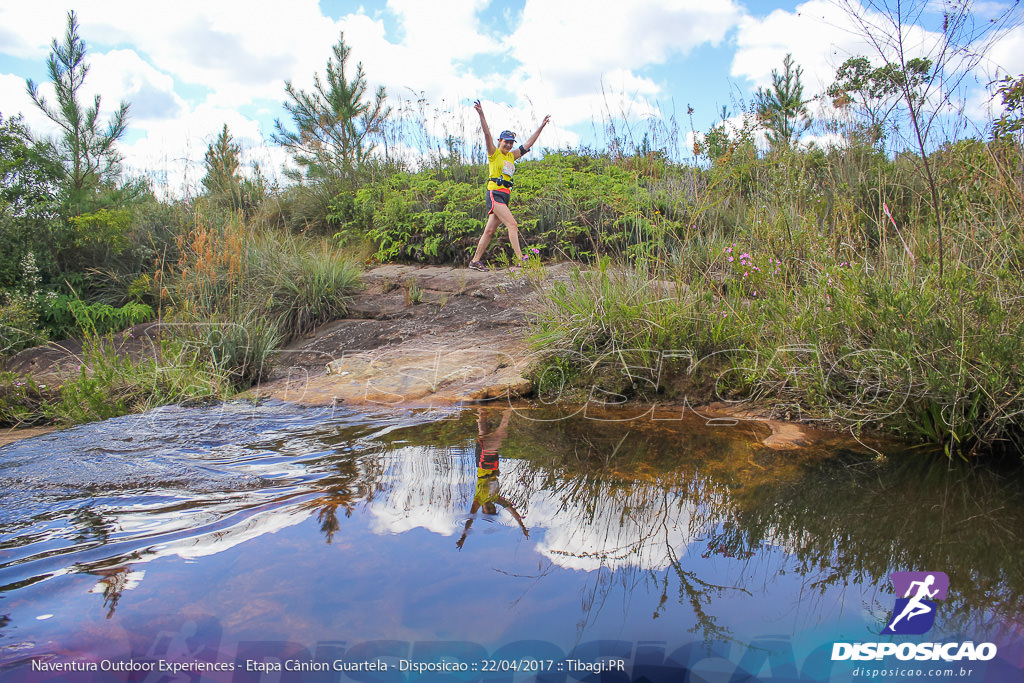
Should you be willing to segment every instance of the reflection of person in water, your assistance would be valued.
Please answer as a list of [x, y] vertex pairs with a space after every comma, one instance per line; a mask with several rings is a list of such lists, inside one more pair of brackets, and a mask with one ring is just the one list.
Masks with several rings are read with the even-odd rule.
[[456, 545], [461, 550], [478, 512], [482, 511], [484, 515], [493, 516], [498, 515], [497, 506], [501, 505], [513, 516], [528, 539], [529, 534], [521, 516], [510, 501], [501, 496], [498, 482], [500, 456], [498, 450], [506, 437], [512, 409], [505, 410], [498, 426], [492, 430], [488, 417], [488, 410], [481, 408], [478, 413], [478, 436], [476, 448], [477, 474], [477, 486], [471, 510], [462, 535]]

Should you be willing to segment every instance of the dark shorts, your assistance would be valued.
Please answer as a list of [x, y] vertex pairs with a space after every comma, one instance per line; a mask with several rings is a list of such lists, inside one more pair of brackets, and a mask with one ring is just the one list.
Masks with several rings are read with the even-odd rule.
[[497, 451], [492, 449], [484, 449], [478, 439], [476, 444], [475, 451], [478, 466], [478, 470], [482, 470], [496, 472], [499, 467], [499, 455]]
[[486, 196], [488, 215], [493, 214], [493, 205], [495, 202], [503, 204], [507, 206], [509, 205], [510, 193], [493, 190], [486, 190]]

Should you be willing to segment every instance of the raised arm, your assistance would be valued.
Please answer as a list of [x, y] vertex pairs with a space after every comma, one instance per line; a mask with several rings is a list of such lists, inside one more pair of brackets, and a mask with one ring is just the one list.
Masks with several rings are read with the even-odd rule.
[[488, 158], [495, 152], [496, 147], [489, 129], [483, 110], [480, 99], [474, 102], [474, 107], [479, 115], [486, 145]]
[[550, 122], [550, 115], [546, 115], [539, 127], [527, 140], [523, 145], [513, 150], [513, 154], [516, 159], [518, 159], [524, 154], [529, 151], [536, 142], [545, 126]]

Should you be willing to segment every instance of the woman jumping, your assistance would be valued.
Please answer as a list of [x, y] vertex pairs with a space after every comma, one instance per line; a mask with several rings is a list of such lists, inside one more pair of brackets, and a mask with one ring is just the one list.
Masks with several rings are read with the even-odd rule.
[[514, 151], [515, 134], [507, 129], [499, 134], [497, 147], [493, 142], [481, 103], [478, 99], [473, 105], [479, 115], [488, 153], [488, 173], [489, 177], [486, 194], [488, 218], [480, 240], [468, 268], [486, 272], [487, 268], [482, 261], [484, 254], [499, 224], [503, 224], [507, 227], [510, 244], [520, 262], [525, 259], [519, 244], [517, 223], [509, 208], [509, 202], [515, 169], [515, 162], [530, 150], [537, 140], [541, 132], [550, 120], [550, 116], [545, 116], [540, 126], [528, 139], [524, 145], [520, 145]]

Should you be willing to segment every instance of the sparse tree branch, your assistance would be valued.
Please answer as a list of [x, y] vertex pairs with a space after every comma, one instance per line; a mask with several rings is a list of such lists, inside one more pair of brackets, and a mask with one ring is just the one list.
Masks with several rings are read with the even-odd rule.
[[890, 83], [894, 85], [906, 110], [912, 134], [911, 143], [920, 157], [921, 168], [929, 186], [930, 199], [935, 216], [940, 278], [944, 271], [943, 204], [929, 157], [929, 151], [934, 149], [934, 128], [947, 117], [954, 122], [963, 120], [964, 84], [982, 61], [994, 42], [1006, 28], [1021, 20], [1019, 2], [1007, 6], [997, 15], [988, 19], [978, 16], [971, 0], [832, 0], [849, 16], [890, 74]]

